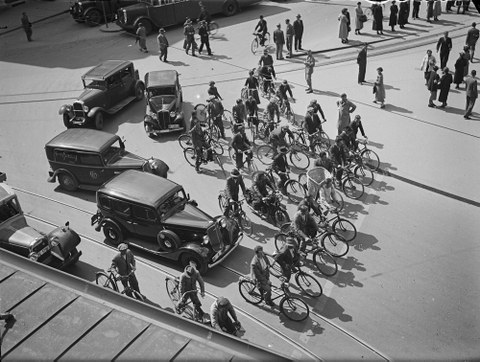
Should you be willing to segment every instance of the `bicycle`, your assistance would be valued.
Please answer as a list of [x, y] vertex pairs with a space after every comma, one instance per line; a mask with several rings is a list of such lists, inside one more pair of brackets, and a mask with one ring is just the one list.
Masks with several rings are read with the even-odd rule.
[[[215, 149], [212, 148], [212, 154], [213, 160], [208, 160], [208, 150], [204, 147], [202, 147], [202, 151], [201, 160], [203, 164], [208, 164], [208, 162], [212, 161], [216, 161], [222, 170], [225, 176], [226, 173], [223, 167], [222, 161], [220, 159], [219, 154], [217, 154]], [[187, 163], [194, 167], [196, 167], [196, 157], [197, 159], [196, 149], [192, 147], [188, 147], [183, 150], [185, 161], [186, 159]]]
[[373, 171], [378, 171], [380, 167], [380, 161], [379, 157], [376, 152], [372, 150], [367, 147], [368, 143], [368, 139], [357, 139], [359, 150], [360, 155], [362, 158], [364, 166], [365, 165], [371, 169]]
[[[282, 116], [289, 122], [290, 122], [295, 125], [295, 114], [292, 107], [290, 102], [288, 99], [284, 99], [280, 106], [279, 105], [280, 115]], [[277, 97], [278, 101], [277, 102], [281, 101]], [[294, 100], [292, 97], [292, 101]]]
[[107, 272], [103, 271], [97, 272], [95, 280], [96, 280], [96, 284], [106, 288], [108, 288], [120, 293], [141, 301], [145, 301], [145, 297], [141, 294], [132, 288], [129, 283], [126, 284], [129, 285], [120, 292], [120, 287], [119, 289], [118, 281], [122, 279], [129, 279], [130, 275], [134, 273], [134, 269], [126, 276], [119, 276], [119, 278], [115, 277], [115, 272], [110, 268]]
[[220, 190], [218, 198], [218, 202], [220, 210], [225, 214], [226, 210], [230, 205], [230, 212], [226, 216], [235, 220], [244, 233], [250, 236], [253, 232], [253, 224], [250, 218], [246, 214], [242, 207], [244, 201], [243, 199], [238, 201], [228, 200], [228, 199], [224, 190]]
[[197, 312], [196, 308], [191, 305], [191, 299], [187, 302], [180, 308], [178, 308], [178, 304], [182, 297], [193, 293], [197, 294], [198, 290], [197, 289], [189, 291], [180, 296], [180, 281], [178, 277], [172, 278], [166, 276], [166, 285], [167, 293], [174, 306], [175, 313], [181, 315], [184, 313], [189, 319], [205, 324], [210, 325], [210, 319], [207, 313], [204, 313], [204, 316], [200, 317]]
[[[342, 196], [335, 188], [334, 190], [335, 195], [336, 196], [332, 197], [333, 206], [332, 204], [332, 209], [336, 212], [340, 212], [343, 210], [344, 206], [344, 201]], [[308, 193], [308, 178], [306, 173], [300, 173], [298, 176], [298, 180], [300, 184], [304, 187], [307, 193]], [[315, 197], [315, 201], [318, 202], [319, 193], [317, 193]]]
[[[306, 294], [311, 297], [319, 297], [323, 294], [323, 290], [320, 284], [317, 279], [308, 273], [303, 270], [300, 263], [296, 264], [298, 265], [292, 267], [292, 271], [295, 275], [294, 280], [298, 287]], [[270, 273], [274, 276], [278, 278], [284, 277], [283, 273], [283, 269], [279, 263], [275, 259], [275, 255], [271, 255], [265, 254], [270, 262]]]
[[[245, 163], [246, 164], [248, 172], [253, 172], [258, 171], [258, 167], [255, 162], [253, 158], [253, 153], [251, 149], [247, 149], [249, 150], [241, 151], [243, 152], [245, 157], [244, 158], [241, 168], [245, 167]], [[231, 146], [229, 146], [228, 152], [231, 159], [234, 165], [235, 164], [236, 166], [236, 154], [235, 149]], [[252, 152], [252, 156], [250, 157], [247, 152]]]
[[[263, 46], [260, 45], [261, 41], [262, 34], [260, 33], [253, 33], [254, 37], [251, 44], [251, 50], [254, 55], [255, 55], [258, 49]], [[268, 47], [270, 43], [270, 34], [271, 33], [267, 32], [264, 37], [264, 42], [263, 47]]]
[[267, 110], [265, 110], [262, 114], [262, 119], [258, 120], [258, 124], [256, 128], [256, 132], [257, 138], [263, 140], [268, 139], [269, 136], [271, 131], [278, 127], [280, 121], [275, 121], [273, 116], [271, 118]]
[[[322, 274], [326, 276], [332, 276], [336, 274], [338, 270], [338, 265], [335, 259], [335, 257], [322, 246], [319, 246], [318, 241], [314, 240], [311, 244], [307, 244], [305, 251], [306, 254], [312, 254], [312, 260], [316, 267], [318, 271]], [[287, 242], [288, 238], [292, 237], [296, 239], [297, 243], [301, 242], [298, 237], [294, 232], [290, 230], [290, 223], [285, 223], [281, 228], [281, 233], [275, 234], [274, 239], [275, 247], [277, 251], [281, 250]]]
[[[350, 164], [346, 164], [348, 165], [338, 167], [343, 170], [341, 184], [339, 187], [335, 182], [334, 184], [336, 188], [341, 187], [346, 196], [352, 199], [358, 200], [363, 196], [364, 192], [364, 186], [360, 180], [356, 177], [352, 169]], [[334, 178], [337, 171], [338, 170], [334, 169]]]
[[[198, 103], [200, 104], [195, 105], [194, 109], [196, 113], [197, 118], [204, 127], [209, 126], [210, 126], [211, 120], [210, 120], [206, 105], [202, 103]], [[226, 130], [231, 128], [234, 121], [233, 120], [233, 116], [231, 112], [231, 111], [225, 109], [223, 112], [222, 116], [222, 120], [225, 131]]]
[[[288, 159], [293, 166], [300, 170], [305, 170], [309, 167], [310, 163], [310, 159], [307, 154], [303, 150], [301, 144], [294, 141], [288, 147]], [[258, 147], [256, 151], [256, 155], [260, 162], [268, 166], [273, 163], [273, 159], [278, 153], [272, 145], [266, 144]]]
[[[207, 139], [206, 141], [208, 145], [212, 148], [215, 154], [219, 155], [223, 155], [224, 151], [224, 149], [222, 145], [216, 140], [211, 138], [209, 133], [207, 131], [206, 133]], [[182, 149], [184, 150], [187, 148], [191, 148], [194, 146], [193, 145], [190, 134], [186, 133], [181, 135], [177, 139]]]
[[294, 135], [294, 142], [306, 153], [311, 152], [311, 148], [308, 143], [311, 137], [312, 138], [313, 146], [314, 151], [313, 152], [316, 157], [323, 151], [327, 152], [330, 147], [330, 140], [328, 135], [322, 130], [318, 130], [312, 134], [308, 134], [304, 129], [299, 128], [291, 131]]
[[[287, 195], [286, 195], [290, 202], [298, 204], [306, 195], [306, 191], [304, 187], [296, 180], [290, 178], [290, 173], [286, 172], [287, 181], [285, 183], [285, 188]], [[272, 167], [267, 167], [266, 172], [267, 176], [272, 184], [276, 186], [276, 191], [278, 191], [278, 181], [274, 178]]]
[[353, 172], [356, 177], [360, 180], [362, 184], [366, 187], [370, 186], [374, 180], [374, 176], [373, 172], [370, 168], [366, 167], [362, 158], [359, 152], [352, 152], [351, 159], [351, 163], [355, 163], [355, 166], [349, 166], [353, 168]]
[[[272, 286], [271, 285], [272, 291], [280, 292], [278, 296], [272, 298], [272, 301], [281, 298], [279, 305], [280, 311], [289, 319], [293, 321], [304, 321], [309, 315], [310, 311], [308, 305], [298, 297], [292, 296], [289, 290], [289, 283], [285, 282], [285, 278], [281, 278], [281, 283], [280, 287]], [[256, 283], [249, 278], [241, 277], [239, 280], [239, 291], [245, 301], [251, 304], [256, 305], [262, 302], [264, 298], [263, 294], [258, 288]]]

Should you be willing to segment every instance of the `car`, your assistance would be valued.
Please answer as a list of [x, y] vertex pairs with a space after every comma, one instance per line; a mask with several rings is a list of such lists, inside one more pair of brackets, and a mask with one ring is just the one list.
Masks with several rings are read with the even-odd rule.
[[107, 181], [126, 170], [135, 169], [154, 174], [166, 178], [169, 167], [162, 161], [153, 157], [146, 159], [125, 150], [125, 142], [119, 136], [105, 132], [89, 129], [68, 129], [51, 139], [45, 146], [45, 152], [51, 168], [47, 182], [54, 182], [58, 179], [60, 186], [67, 191], [74, 191], [80, 188], [90, 190], [96, 190]]
[[174, 70], [150, 71], [145, 76], [146, 110], [146, 114], [144, 118], [144, 127], [147, 134], [150, 137], [165, 133], [185, 130], [185, 124], [184, 115], [182, 111], [182, 104], [183, 100], [182, 89], [180, 85], [178, 72]]
[[62, 270], [76, 263], [82, 254], [77, 248], [81, 241], [80, 237], [74, 230], [70, 228], [68, 221], [64, 226], [56, 228], [47, 234], [41, 232], [28, 225], [17, 196], [13, 189], [5, 183], [6, 179], [6, 175], [0, 172], [0, 247], [30, 259]]
[[222, 215], [213, 217], [198, 208], [196, 203], [185, 192], [182, 186], [172, 181], [149, 174], [134, 170], [130, 170], [122, 173], [103, 185], [96, 194], [98, 212], [92, 216], [91, 222], [97, 232], [103, 229], [103, 233], [108, 241], [115, 245], [125, 242], [132, 246], [160, 257], [178, 261], [183, 268], [191, 263], [203, 274], [223, 261], [240, 243], [243, 235], [236, 221]]
[[83, 22], [90, 26], [95, 26], [106, 21], [111, 21], [115, 19], [117, 10], [120, 8], [138, 3], [140, 1], [134, 0], [83, 0], [81, 1], [76, 1], [70, 8], [70, 13], [75, 21], [80, 23]]
[[59, 110], [59, 114], [62, 115], [64, 124], [66, 128], [77, 127], [93, 127], [99, 130], [103, 130], [105, 114], [111, 115], [116, 113], [127, 105], [133, 101], [139, 101], [143, 99], [145, 87], [143, 81], [139, 79], [139, 74], [132, 62], [121, 60], [107, 60], [91, 69], [81, 77], [83, 82], [84, 90], [73, 104], [65, 104]]

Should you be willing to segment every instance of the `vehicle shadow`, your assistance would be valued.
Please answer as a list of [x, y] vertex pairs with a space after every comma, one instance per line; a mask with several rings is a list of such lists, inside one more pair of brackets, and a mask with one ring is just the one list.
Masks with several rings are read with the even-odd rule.
[[79, 190], [72, 192], [67, 191], [62, 188], [61, 186], [57, 185], [54, 190], [54, 192], [56, 192], [70, 196], [76, 197], [93, 203], [96, 204], [96, 193], [95, 191], [83, 190]]

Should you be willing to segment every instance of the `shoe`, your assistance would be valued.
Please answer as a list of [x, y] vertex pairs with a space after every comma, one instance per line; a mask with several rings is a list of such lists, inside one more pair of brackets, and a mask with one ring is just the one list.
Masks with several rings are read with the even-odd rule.
[[376, 104], [378, 102], [376, 100], [372, 100], [374, 101], [372, 102]]
[[185, 50], [185, 51], [188, 56], [188, 50]]
[[432, 108], [436, 108], [436, 105], [434, 104], [428, 104], [428, 107]]
[[386, 108], [385, 107], [385, 105], [383, 104], [379, 107], [382, 109]]
[[445, 108], [447, 104], [443, 104], [439, 106], [437, 107], [439, 108]]
[[472, 119], [470, 117], [465, 115], [464, 118], [467, 119]]
[[267, 301], [265, 301], [265, 305], [266, 303], [267, 305], [272, 307], [275, 306], [275, 303], [271, 300]]
[[196, 54], [192, 54], [193, 58], [194, 57], [198, 56]]
[[306, 92], [307, 93], [313, 93], [313, 90], [311, 89]]

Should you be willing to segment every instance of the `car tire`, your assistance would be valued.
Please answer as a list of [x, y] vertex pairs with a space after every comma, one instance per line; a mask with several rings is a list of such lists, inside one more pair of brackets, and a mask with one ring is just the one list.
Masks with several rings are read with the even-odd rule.
[[195, 267], [202, 275], [206, 273], [208, 269], [208, 265], [204, 262], [200, 256], [194, 253], [190, 252], [186, 252], [181, 255], [180, 260], [182, 267], [184, 268], [192, 263], [193, 263]]
[[225, 16], [232, 16], [237, 13], [238, 9], [238, 5], [236, 1], [234, 0], [226, 0], [223, 6], [223, 11], [222, 11]]
[[93, 27], [94, 26], [98, 26], [102, 21], [102, 15], [100, 11], [96, 9], [90, 9], [85, 15], [85, 23], [89, 26]]
[[158, 233], [157, 238], [157, 242], [162, 252], [163, 251], [168, 252], [172, 252], [176, 250], [180, 247], [181, 243], [181, 242], [177, 234], [169, 230], [163, 230]]
[[152, 133], [153, 129], [152, 125], [149, 123], [144, 123], [144, 127], [145, 131], [148, 136], [148, 137], [153, 138], [156, 136], [154, 135], [156, 134]]
[[70, 128], [71, 128], [70, 119], [69, 115], [67, 114], [69, 113], [63, 113], [63, 121], [64, 125], [67, 129]]
[[136, 101], [141, 101], [144, 97], [145, 94], [144, 93], [145, 88], [143, 84], [142, 83], [138, 83], [135, 87], [135, 95]]
[[94, 118], [95, 128], [98, 130], [102, 130], [104, 125], [104, 116], [102, 112], [100, 111], [96, 113]]
[[65, 190], [70, 191], [74, 191], [78, 189], [78, 182], [73, 175], [70, 174], [66, 172], [62, 172], [58, 174], [58, 180], [61, 187]]
[[124, 240], [124, 236], [122, 230], [116, 223], [109, 221], [107, 221], [103, 226], [103, 232], [106, 239], [113, 244], [117, 246], [117, 245], [121, 244]]

